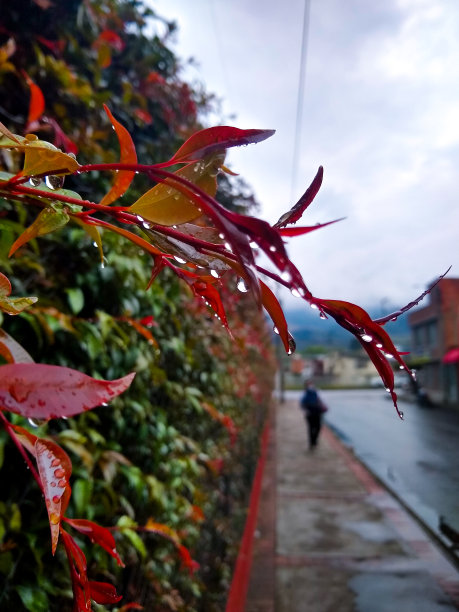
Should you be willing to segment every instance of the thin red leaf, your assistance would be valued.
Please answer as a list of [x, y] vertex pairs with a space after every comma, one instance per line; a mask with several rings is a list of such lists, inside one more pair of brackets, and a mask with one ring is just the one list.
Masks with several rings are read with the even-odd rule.
[[198, 280], [190, 284], [190, 285], [195, 295], [204, 299], [206, 303], [215, 313], [223, 325], [231, 335], [224, 307], [217, 289], [210, 283], [203, 280]]
[[288, 213], [284, 213], [273, 227], [280, 228], [286, 225], [294, 223], [299, 220], [305, 211], [313, 201], [319, 190], [323, 179], [323, 168], [321, 165], [311, 184], [296, 204], [292, 208]]
[[180, 555], [183, 566], [187, 568], [191, 574], [198, 570], [200, 566], [199, 563], [193, 560], [187, 548], [183, 545], [178, 545], [178, 551]]
[[402, 308], [390, 314], [380, 318], [374, 320], [374, 322], [383, 325], [390, 321], [394, 321], [400, 316], [419, 304], [432, 290], [439, 282], [442, 279], [447, 275], [451, 268], [451, 265], [437, 280], [428, 287], [422, 294]]
[[89, 537], [91, 541], [96, 543], [109, 553], [114, 558], [121, 567], [124, 567], [124, 564], [116, 550], [116, 542], [111, 532], [106, 528], [86, 519], [71, 519], [65, 518], [65, 521], [78, 531], [83, 534]]
[[0, 402], [5, 409], [28, 418], [47, 419], [72, 416], [110, 401], [129, 387], [136, 373], [129, 374], [122, 378], [113, 381], [97, 380], [70, 368], [51, 365], [30, 363], [19, 363], [0, 366]]
[[89, 583], [87, 576], [87, 564], [85, 556], [70, 534], [61, 528], [61, 533], [62, 541], [64, 545], [69, 563], [74, 599], [74, 603], [73, 612], [91, 612], [91, 603]]
[[289, 344], [289, 333], [287, 323], [283, 311], [279, 302], [274, 294], [268, 286], [264, 282], [260, 281], [262, 297], [262, 304], [267, 311], [275, 325], [275, 332], [278, 333], [282, 341], [286, 352], [288, 353], [290, 349]]
[[10, 295], [12, 290], [12, 288], [11, 284], [9, 280], [4, 274], [0, 272], [0, 296], [4, 296], [6, 297]]
[[[127, 129], [115, 119], [108, 107], [104, 104], [104, 109], [108, 116], [114, 128], [118, 138], [120, 149], [120, 163], [133, 164], [137, 164], [137, 155], [133, 141]], [[129, 187], [135, 175], [134, 171], [117, 171], [115, 180], [110, 190], [101, 200], [100, 204], [105, 205], [109, 205], [123, 195]]]
[[30, 91], [30, 100], [29, 105], [28, 118], [27, 123], [29, 124], [39, 119], [43, 113], [45, 108], [45, 101], [44, 96], [41, 90], [37, 84], [33, 81], [25, 71], [21, 71], [25, 79]]
[[70, 489], [69, 480], [72, 469], [72, 465], [70, 459], [63, 449], [51, 440], [38, 438], [35, 443], [35, 455], [40, 479], [42, 483], [51, 531], [52, 553], [54, 555], [58, 541], [61, 519], [67, 507], [70, 496]]
[[313, 226], [301, 227], [279, 228], [278, 230], [280, 235], [284, 237], [293, 237], [306, 234], [317, 230], [340, 221], [345, 218], [341, 218], [332, 221], [321, 224], [317, 224]]
[[96, 603], [103, 604], [113, 604], [119, 602], [123, 597], [118, 595], [114, 586], [108, 583], [101, 582], [89, 581], [90, 596]]
[[325, 313], [333, 317], [338, 324], [352, 333], [359, 341], [369, 355], [391, 396], [397, 412], [401, 416], [397, 404], [397, 396], [394, 390], [394, 377], [392, 369], [387, 359], [394, 358], [402, 368], [406, 370], [408, 374], [412, 374], [386, 332], [379, 324], [372, 320], [368, 313], [359, 306], [345, 301], [314, 299], [314, 303]]
[[245, 130], [229, 126], [218, 126], [205, 129], [197, 132], [190, 137], [179, 149], [171, 159], [169, 163], [178, 163], [194, 161], [198, 160], [210, 153], [219, 150], [223, 150], [231, 147], [251, 144], [265, 140], [274, 134], [276, 130], [250, 129]]
[[124, 49], [125, 45], [124, 41], [120, 37], [117, 33], [112, 30], [107, 29], [102, 31], [96, 40], [92, 45], [96, 48], [102, 44], [108, 44], [112, 48], [120, 52]]
[[4, 330], [0, 329], [0, 354], [10, 363], [33, 363], [33, 359], [25, 349], [8, 334]]

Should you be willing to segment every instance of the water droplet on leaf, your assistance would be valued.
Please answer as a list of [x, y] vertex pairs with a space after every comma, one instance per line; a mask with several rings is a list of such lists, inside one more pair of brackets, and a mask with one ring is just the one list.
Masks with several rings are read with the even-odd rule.
[[299, 298], [301, 297], [301, 295], [298, 290], [299, 289], [294, 288], [290, 290], [292, 291], [291, 292], [292, 296]]
[[42, 183], [42, 179], [40, 178], [31, 177], [29, 180], [30, 185], [34, 187], [38, 187]]
[[31, 426], [36, 428], [39, 427], [45, 423], [46, 423], [46, 420], [44, 419], [39, 419], [30, 417], [29, 419], [28, 417], [28, 421]]
[[280, 333], [277, 327], [275, 325], [273, 328], [273, 332], [278, 335], [280, 334]]
[[212, 269], [210, 272], [211, 276], [212, 276], [217, 279], [219, 278], [219, 275], [217, 271]]
[[186, 264], [186, 260], [183, 259], [177, 256], [174, 256], [174, 258], [178, 263], [182, 264]]
[[248, 289], [246, 286], [244, 279], [240, 278], [237, 283], [237, 288], [240, 292], [244, 293], [248, 291]]
[[64, 176], [50, 175], [45, 177], [45, 183], [48, 188], [53, 190], [57, 190], [62, 188], [64, 183]]
[[371, 335], [363, 333], [360, 337], [364, 342], [371, 342], [373, 341], [373, 337]]

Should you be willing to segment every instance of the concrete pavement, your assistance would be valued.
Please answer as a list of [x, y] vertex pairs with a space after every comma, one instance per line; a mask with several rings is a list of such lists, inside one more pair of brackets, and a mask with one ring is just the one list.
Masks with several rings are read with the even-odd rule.
[[459, 572], [413, 518], [403, 509], [399, 503], [338, 440], [329, 429], [323, 428], [318, 448], [313, 453], [307, 450], [306, 428], [302, 414], [295, 401], [277, 405], [263, 481], [248, 594], [245, 610], [249, 612], [445, 612], [459, 610]]

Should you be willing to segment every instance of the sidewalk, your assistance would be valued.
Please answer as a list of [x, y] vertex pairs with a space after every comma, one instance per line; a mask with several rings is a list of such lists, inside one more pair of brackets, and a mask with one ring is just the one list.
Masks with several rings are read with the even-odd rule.
[[277, 406], [263, 479], [248, 595], [244, 612], [441, 612], [459, 611], [459, 572], [429, 538], [420, 526], [353, 456], [326, 427], [322, 431], [318, 448], [312, 453], [307, 450], [306, 426], [300, 410], [293, 401]]

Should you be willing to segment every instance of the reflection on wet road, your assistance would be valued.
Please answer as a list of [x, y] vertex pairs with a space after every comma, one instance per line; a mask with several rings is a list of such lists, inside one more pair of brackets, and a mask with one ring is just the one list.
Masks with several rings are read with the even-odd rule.
[[[345, 442], [352, 446], [359, 457], [413, 507], [430, 526], [438, 526], [438, 517], [443, 516], [450, 525], [459, 532], [459, 411], [442, 408], [421, 408], [414, 404], [401, 401], [399, 406], [405, 417], [404, 422], [399, 419], [388, 395], [384, 390], [346, 390], [342, 391], [322, 391], [321, 396], [329, 408], [326, 418], [327, 423], [341, 435]], [[288, 391], [287, 397], [293, 399], [300, 398], [300, 392]]]

